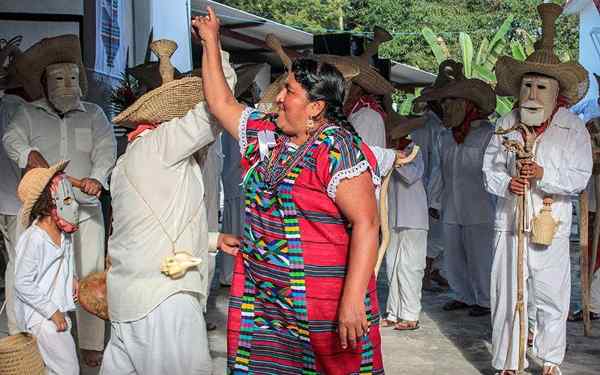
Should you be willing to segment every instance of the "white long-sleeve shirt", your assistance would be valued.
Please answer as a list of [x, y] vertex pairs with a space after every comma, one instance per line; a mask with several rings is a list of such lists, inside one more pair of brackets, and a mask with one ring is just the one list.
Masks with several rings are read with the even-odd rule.
[[[16, 194], [17, 187], [20, 179], [20, 171], [16, 163], [10, 159], [5, 150], [3, 145], [0, 145], [0, 169], [1, 173], [0, 184], [0, 215], [17, 215], [20, 205], [19, 201]], [[14, 95], [5, 95], [0, 98], [0, 140], [10, 120], [18, 109], [25, 101], [19, 97]]]
[[[451, 130], [444, 129], [440, 134], [439, 143], [439, 162], [441, 173], [434, 174], [430, 200], [430, 207], [441, 210], [442, 222], [447, 224], [472, 225], [494, 222], [494, 198], [485, 190], [482, 168], [484, 154], [487, 146], [494, 132], [492, 124], [486, 120], [479, 120], [471, 123], [471, 128], [467, 136], [462, 144], [457, 144], [454, 139]], [[442, 178], [434, 178], [436, 175]]]
[[[6, 130], [3, 137], [3, 143], [9, 157], [16, 162], [20, 168], [25, 168], [27, 164], [29, 153], [33, 150], [39, 151], [51, 166], [61, 160], [71, 160], [65, 171], [69, 175], [76, 178], [84, 178], [88, 177], [98, 180], [104, 187], [108, 189], [107, 181], [116, 159], [116, 144], [113, 129], [101, 108], [93, 103], [82, 102], [79, 109], [68, 113], [62, 118], [54, 111], [45, 98], [34, 102], [25, 104], [15, 113]], [[98, 199], [75, 190], [75, 197], [81, 205], [99, 205]], [[85, 220], [86, 211], [82, 209], [80, 220]]]
[[424, 126], [413, 131], [410, 135], [411, 140], [420, 147], [420, 152], [423, 158], [424, 166], [423, 183], [429, 200], [431, 193], [432, 186], [435, 185], [434, 179], [441, 178], [440, 172], [438, 149], [439, 139], [440, 135], [444, 129], [439, 118], [433, 111], [428, 111], [425, 115], [426, 117]]
[[[390, 227], [397, 228], [404, 228], [428, 230], [429, 226], [428, 213], [427, 198], [422, 178], [424, 171], [423, 153], [419, 152], [416, 157], [412, 162], [397, 168], [392, 172], [388, 195], [389, 219]], [[406, 149], [406, 154], [410, 153], [415, 144], [411, 144]]]
[[19, 238], [16, 248], [15, 277], [15, 306], [18, 328], [23, 331], [27, 331], [33, 326], [49, 318], [57, 311], [65, 312], [75, 310], [73, 298], [74, 259], [71, 235], [63, 233], [61, 237], [61, 245], [57, 246], [46, 232], [34, 222]]
[[[590, 137], [581, 119], [562, 107], [555, 115], [549, 127], [537, 139], [535, 149], [535, 162], [541, 166], [544, 172], [542, 179], [531, 185], [528, 196], [528, 222], [541, 211], [544, 196], [552, 196], [552, 215], [559, 223], [556, 237], [569, 237], [572, 219], [571, 198], [586, 188], [592, 169], [592, 158]], [[516, 175], [515, 154], [506, 150], [502, 143], [502, 136], [493, 136], [485, 153], [483, 168], [486, 190], [498, 197], [495, 219], [495, 229], [501, 231], [515, 231], [516, 199], [508, 188], [512, 176]], [[497, 129], [507, 129], [513, 126], [519, 117], [516, 110], [500, 118], [497, 123]], [[520, 132], [511, 132], [504, 137], [523, 143]]]
[[[214, 141], [219, 129], [205, 102], [201, 102], [183, 117], [166, 122], [154, 130], [144, 132], [129, 144], [126, 153], [119, 158], [112, 174], [111, 187], [113, 214], [113, 232], [108, 244], [112, 265], [107, 276], [109, 313], [111, 320], [121, 322], [135, 321], [144, 317], [171, 295], [184, 291], [196, 293], [205, 301], [208, 288], [208, 247], [215, 247], [218, 233], [208, 233], [206, 206], [204, 199], [205, 189], [201, 170], [193, 154]], [[160, 273], [160, 266], [163, 258], [173, 253], [171, 240], [175, 241], [175, 251], [187, 251], [204, 261], [196, 268], [191, 268], [181, 279], [173, 280]], [[235, 86], [235, 73], [228, 63], [228, 55], [223, 52], [223, 66], [229, 87]]]
[[372, 146], [381, 147], [381, 148], [385, 147], [386, 142], [385, 137], [385, 123], [380, 113], [368, 107], [364, 107], [359, 110], [349, 115], [348, 120], [355, 129], [357, 133], [367, 145]]

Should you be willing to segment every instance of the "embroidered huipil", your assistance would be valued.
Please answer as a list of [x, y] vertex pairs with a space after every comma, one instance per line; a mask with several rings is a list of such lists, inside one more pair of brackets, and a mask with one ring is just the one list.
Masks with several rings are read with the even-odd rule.
[[336, 125], [325, 125], [302, 146], [294, 146], [286, 136], [279, 133], [275, 124], [259, 112], [247, 108], [240, 121], [240, 146], [244, 171], [244, 188], [246, 212], [241, 255], [237, 258], [231, 292], [228, 328], [228, 368], [233, 373], [274, 374], [383, 374], [378, 322], [379, 318], [374, 276], [370, 280], [364, 300], [370, 331], [358, 344], [356, 350], [342, 350], [337, 331], [338, 309], [344, 284], [351, 236], [345, 219], [335, 203], [336, 189], [342, 179], [370, 173], [375, 184], [380, 184], [374, 156], [358, 137]]
[[67, 312], [76, 309], [73, 299], [73, 281], [75, 269], [72, 240], [71, 235], [63, 233], [61, 237], [61, 245], [57, 246], [52, 240], [49, 235], [34, 222], [20, 237], [16, 247], [15, 276], [15, 309], [18, 328], [23, 331], [27, 331], [33, 326], [51, 317], [56, 311]]

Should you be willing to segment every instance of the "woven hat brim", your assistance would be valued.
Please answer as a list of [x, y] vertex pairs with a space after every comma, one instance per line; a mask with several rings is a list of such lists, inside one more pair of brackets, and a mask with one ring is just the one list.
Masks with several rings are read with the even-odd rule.
[[80, 42], [78, 37], [70, 34], [49, 38], [43, 39], [35, 44], [26, 51], [15, 58], [15, 69], [18, 79], [22, 84], [28, 95], [35, 101], [45, 96], [41, 82], [41, 78], [46, 68], [50, 65], [58, 63], [72, 63], [78, 65], [79, 69], [79, 82], [83, 95], [85, 96], [88, 88], [87, 75], [82, 59]]
[[395, 90], [394, 86], [379, 73], [370, 65], [366, 62], [358, 57], [341, 56], [333, 55], [316, 55], [316, 57], [337, 67], [341, 71], [340, 67], [342, 67], [354, 65], [358, 67], [359, 72], [356, 76], [352, 78], [352, 81], [357, 84], [370, 94], [379, 95], [386, 95], [391, 93]]
[[[70, 161], [67, 160], [63, 160], [48, 168], [46, 172], [37, 181], [32, 181], [27, 175], [36, 168], [33, 169], [24, 175], [19, 184], [18, 188], [19, 198], [22, 202], [22, 207], [20, 213], [20, 218], [21, 222], [24, 226], [28, 226], [30, 222], [30, 217], [32, 209], [35, 204], [50, 181], [56, 173], [64, 171]], [[23, 190], [22, 184], [31, 184], [30, 189], [26, 197], [19, 193]]]
[[492, 114], [496, 107], [496, 96], [490, 85], [478, 79], [467, 79], [463, 80], [453, 81], [442, 87], [438, 88], [432, 88], [423, 93], [416, 100], [421, 102], [438, 101], [447, 98], [460, 98], [469, 100], [475, 104], [484, 115]]
[[132, 127], [140, 123], [153, 124], [160, 124], [178, 118], [185, 116], [194, 106], [204, 100], [201, 77], [185, 77], [167, 83], [143, 95], [130, 106], [112, 120], [113, 123], [128, 127]]
[[265, 66], [265, 64], [252, 64], [243, 66], [236, 70], [237, 79], [234, 92], [235, 96], [237, 97], [243, 94], [251, 87], [254, 82], [257, 75]]
[[560, 90], [560, 94], [567, 98], [570, 104], [574, 104], [581, 100], [587, 93], [589, 86], [589, 80], [587, 72], [579, 63], [573, 62], [569, 62], [557, 64], [546, 64], [523, 61], [519, 61], [507, 56], [503, 56], [498, 59], [495, 69], [497, 80], [496, 92], [502, 96], [512, 96], [518, 98], [520, 94], [521, 83], [522, 77], [526, 74], [539, 74], [551, 77], [555, 79], [559, 82]]
[[407, 121], [406, 117], [401, 116], [396, 112], [392, 112], [387, 115], [385, 123], [386, 127], [386, 131], [390, 133], [393, 139], [399, 139], [405, 137], [410, 134], [415, 130], [422, 127], [424, 125], [416, 121]]

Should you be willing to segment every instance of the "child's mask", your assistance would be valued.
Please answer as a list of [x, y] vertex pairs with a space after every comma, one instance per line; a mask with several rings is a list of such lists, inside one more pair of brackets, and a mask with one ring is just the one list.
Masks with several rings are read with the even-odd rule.
[[76, 109], [80, 107], [82, 94], [79, 82], [79, 68], [77, 64], [68, 63], [50, 64], [46, 69], [46, 80], [48, 99], [59, 113], [63, 114]]
[[53, 201], [55, 206], [52, 210], [52, 216], [60, 229], [66, 233], [72, 233], [78, 230], [79, 216], [78, 209], [79, 205], [74, 196], [73, 188], [67, 177], [64, 173], [56, 174], [51, 181], [50, 189]]

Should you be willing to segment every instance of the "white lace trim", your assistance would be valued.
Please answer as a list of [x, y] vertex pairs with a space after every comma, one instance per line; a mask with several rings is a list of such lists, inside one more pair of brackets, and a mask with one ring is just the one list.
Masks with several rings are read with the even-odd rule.
[[247, 139], [247, 124], [250, 114], [257, 110], [251, 107], [246, 107], [242, 113], [240, 117], [238, 130], [239, 138], [238, 144], [239, 142], [240, 151], [242, 155], [245, 153], [248, 144]]
[[333, 200], [335, 200], [337, 187], [342, 180], [351, 178], [356, 177], [360, 175], [368, 169], [370, 170], [373, 182], [376, 187], [376, 195], [378, 195], [379, 189], [381, 185], [381, 178], [375, 174], [370, 164], [367, 160], [363, 160], [356, 165], [350, 168], [343, 170], [337, 172], [331, 179], [327, 187], [327, 195]]

